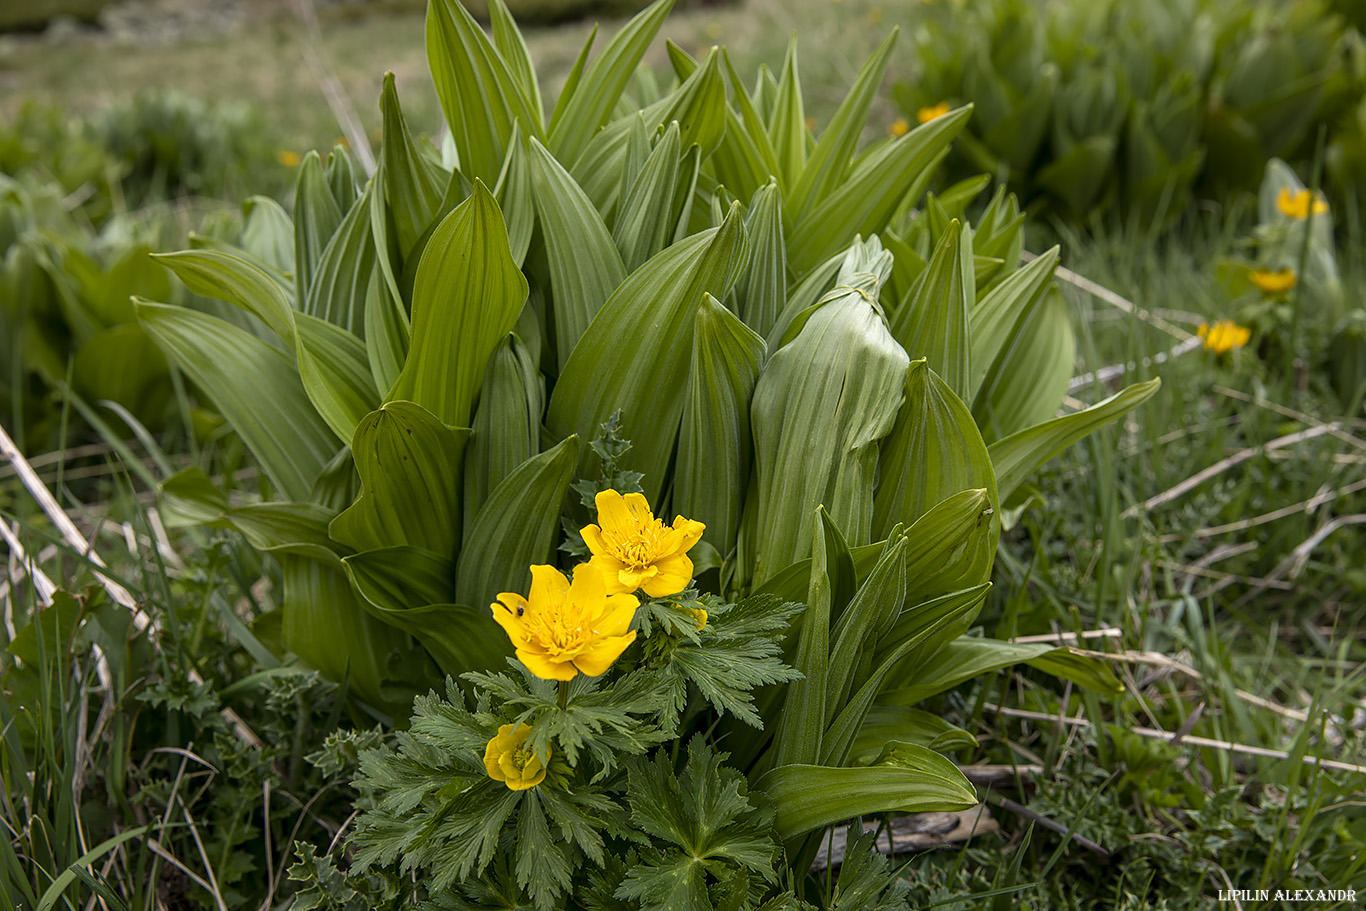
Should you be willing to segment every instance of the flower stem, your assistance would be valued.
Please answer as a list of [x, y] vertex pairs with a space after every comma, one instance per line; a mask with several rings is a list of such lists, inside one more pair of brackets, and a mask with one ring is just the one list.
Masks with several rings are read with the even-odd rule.
[[559, 680], [558, 707], [562, 712], [566, 708], [567, 702], [569, 681]]

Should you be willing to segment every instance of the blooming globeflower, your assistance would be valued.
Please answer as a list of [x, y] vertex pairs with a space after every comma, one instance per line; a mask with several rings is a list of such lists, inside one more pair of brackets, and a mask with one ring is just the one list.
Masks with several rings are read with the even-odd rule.
[[[535, 786], [545, 778], [546, 768], [540, 757], [526, 746], [526, 740], [532, 729], [530, 725], [524, 724], [508, 724], [500, 727], [497, 735], [488, 742], [484, 758], [487, 773], [492, 779], [505, 783], [511, 790], [524, 790]], [[545, 759], [549, 759], [549, 747]]]
[[925, 124], [948, 114], [950, 110], [950, 104], [946, 99], [935, 105], [918, 109], [917, 114], [917, 121], [921, 124]]
[[703, 523], [677, 516], [671, 528], [655, 517], [645, 497], [638, 493], [621, 494], [614, 489], [598, 492], [595, 499], [599, 522], [582, 528], [581, 534], [592, 555], [590, 564], [602, 570], [607, 592], [632, 592], [642, 589], [649, 597], [661, 597], [676, 594], [686, 589], [693, 576], [693, 563], [686, 554], [700, 539], [705, 527]]
[[549, 565], [533, 565], [529, 598], [516, 593], [501, 593], [491, 607], [495, 621], [507, 632], [518, 659], [538, 678], [568, 682], [579, 673], [594, 677], [601, 675], [637, 637], [629, 627], [639, 603], [634, 594], [608, 593], [600, 569], [589, 564], [581, 564], [574, 569], [572, 584], [561, 572]]
[[1262, 292], [1267, 295], [1281, 294], [1294, 288], [1297, 283], [1297, 278], [1292, 269], [1271, 270], [1262, 268], [1250, 272], [1250, 278], [1254, 285]]
[[1281, 214], [1294, 219], [1303, 220], [1309, 217], [1312, 211], [1313, 215], [1325, 214], [1329, 209], [1329, 205], [1320, 193], [1311, 194], [1311, 190], [1305, 189], [1296, 192], [1287, 187], [1282, 187], [1277, 196], [1277, 207]]
[[1220, 354], [1245, 346], [1250, 339], [1250, 329], [1237, 325], [1233, 320], [1221, 320], [1211, 325], [1203, 323], [1198, 327], [1198, 335], [1203, 341], [1204, 349]]

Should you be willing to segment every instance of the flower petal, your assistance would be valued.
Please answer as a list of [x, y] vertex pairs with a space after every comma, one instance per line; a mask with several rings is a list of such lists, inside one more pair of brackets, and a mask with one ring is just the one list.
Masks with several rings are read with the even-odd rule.
[[573, 570], [573, 579], [569, 590], [568, 599], [575, 611], [585, 611], [590, 614], [596, 613], [605, 596], [605, 583], [603, 571], [591, 562], [578, 564]]
[[604, 611], [599, 621], [595, 626], [595, 631], [603, 636], [620, 636], [626, 634], [640, 603], [634, 594], [614, 594], [606, 598]]
[[693, 563], [686, 555], [679, 554], [656, 561], [653, 568], [658, 572], [641, 586], [650, 597], [661, 597], [678, 593], [686, 589], [693, 576]]
[[486, 770], [490, 778], [499, 781], [506, 781], [506, 777], [502, 771], [500, 764], [500, 759], [502, 755], [497, 746], [497, 737], [489, 742], [484, 758]]
[[596, 677], [604, 673], [635, 639], [637, 634], [634, 630], [623, 636], [604, 637], [597, 640], [575, 657], [574, 664], [586, 675]]
[[530, 670], [532, 674], [542, 679], [553, 680], [569, 680], [576, 676], [577, 672], [573, 665], [567, 661], [553, 661], [544, 653], [527, 650], [518, 649], [515, 656]]
[[604, 592], [609, 595], [634, 591], [634, 587], [629, 586], [621, 581], [620, 574], [625, 568], [624, 564], [619, 560], [609, 555], [603, 554], [595, 554], [588, 562], [599, 569], [604, 587]]
[[619, 573], [618, 577], [624, 590], [632, 592], [647, 585], [657, 576], [659, 571], [657, 563], [637, 569], [625, 566]]
[[526, 636], [516, 609], [526, 607], [526, 600], [516, 593], [500, 593], [497, 601], [490, 605], [493, 617], [508, 635], [515, 648], [524, 648], [528, 645]]
[[591, 524], [579, 529], [585, 544], [593, 555], [607, 554], [610, 550], [603, 538], [601, 528], [595, 524]]
[[680, 553], [690, 550], [701, 538], [706, 528], [705, 524], [699, 521], [688, 519], [679, 514], [673, 522], [672, 531], [679, 540], [678, 548]]
[[530, 569], [532, 574], [532, 581], [529, 600], [531, 606], [539, 610], [550, 604], [563, 603], [569, 591], [569, 580], [555, 567], [547, 565], [532, 565]]

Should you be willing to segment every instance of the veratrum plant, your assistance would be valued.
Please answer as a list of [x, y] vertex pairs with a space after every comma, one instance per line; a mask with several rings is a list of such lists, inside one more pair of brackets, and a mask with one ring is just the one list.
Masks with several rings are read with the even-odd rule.
[[[447, 774], [470, 763], [467, 744], [500, 734], [508, 781], [600, 782], [620, 759], [575, 764], [564, 741], [547, 753], [551, 726], [577, 696], [613, 707], [591, 734], [618, 727], [648, 747], [648, 730], [689, 730], [693, 688], [724, 714], [730, 765], [768, 795], [768, 810], [731, 807], [745, 832], [771, 824], [794, 858], [809, 854], [809, 834], [840, 818], [914, 805], [928, 748], [967, 737], [912, 706], [987, 669], [1025, 661], [1086, 686], [1114, 690], [1108, 671], [1061, 649], [964, 638], [985, 596], [1004, 511], [1034, 468], [1153, 394], [1156, 380], [1064, 417], [1056, 416], [1072, 363], [1071, 329], [1051, 283], [1055, 250], [1021, 269], [1022, 223], [1014, 200], [1000, 195], [975, 228], [961, 218], [971, 186], [910, 212], [971, 110], [956, 110], [902, 137], [859, 148], [866, 120], [895, 43], [894, 34], [874, 53], [819, 139], [806, 126], [794, 43], [778, 82], [746, 87], [721, 48], [698, 60], [671, 46], [676, 83], [659, 98], [622, 112], [623, 93], [671, 6], [662, 0], [630, 21], [592, 61], [586, 46], [553, 108], [544, 103], [521, 37], [500, 2], [491, 5], [491, 38], [455, 0], [431, 0], [427, 21], [429, 62], [451, 134], [443, 153], [409, 135], [391, 76], [383, 87], [384, 138], [376, 174], [362, 184], [344, 151], [302, 161], [292, 221], [279, 209], [252, 244], [269, 258], [219, 243], [161, 258], [194, 292], [234, 303], [252, 316], [246, 330], [197, 311], [139, 301], [139, 321], [236, 429], [269, 481], [266, 501], [231, 499], [195, 469], [164, 482], [164, 511], [175, 520], [233, 527], [281, 562], [283, 644], [381, 713], [406, 713], [413, 695], [451, 676], [468, 690], [422, 704], [450, 756], [404, 739], [442, 770], [414, 772], [439, 790], [386, 794], [382, 808], [398, 817], [426, 799], [465, 801]], [[673, 534], [690, 536], [690, 562], [655, 569], [688, 576], [714, 621], [698, 638], [727, 636], [728, 615], [780, 634], [794, 602], [809, 608], [789, 629], [787, 663], [803, 676], [737, 677], [724, 686], [755, 695], [728, 702], [715, 678], [756, 658], [727, 662], [722, 642], [691, 652], [665, 709], [654, 708], [643, 681], [664, 670], [649, 605], [636, 612], [612, 677], [556, 693], [502, 671], [515, 649], [529, 670], [540, 660], [492, 619], [550, 563], [563, 536], [566, 552], [617, 559], [622, 583], [653, 590], [643, 558]], [[607, 489], [640, 494], [656, 515], [688, 517], [636, 548], [595, 538], [589, 509]], [[494, 833], [481, 828], [456, 869], [532, 890], [542, 908], [560, 899], [563, 875], [485, 856]], [[516, 837], [543, 840], [551, 819], [570, 865], [601, 859], [576, 811], [524, 797]], [[731, 907], [749, 907], [747, 878], [769, 861], [749, 852], [707, 871], [706, 892]], [[422, 867], [447, 859], [381, 825], [376, 858]], [[544, 659], [564, 671], [570, 632], [596, 628], [592, 621], [543, 628]], [[714, 776], [715, 748], [698, 743], [696, 778], [716, 781], [723, 804], [740, 800], [740, 779]], [[496, 788], [458, 810], [459, 827], [512, 803]], [[601, 801], [583, 810], [614, 832], [620, 813]], [[675, 836], [641, 821], [655, 851]], [[660, 894], [643, 885], [629, 897], [648, 905]], [[601, 673], [601, 657], [587, 654], [582, 674]], [[627, 865], [654, 863], [644, 846]]]

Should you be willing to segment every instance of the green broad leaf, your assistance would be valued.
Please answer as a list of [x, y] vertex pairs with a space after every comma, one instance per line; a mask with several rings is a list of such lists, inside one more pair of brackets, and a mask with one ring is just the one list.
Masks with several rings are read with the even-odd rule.
[[346, 681], [350, 692], [392, 716], [406, 717], [414, 696], [435, 684], [436, 674], [430, 660], [404, 632], [370, 615], [340, 566], [333, 567], [302, 555], [285, 553], [279, 557], [284, 582], [282, 637], [287, 648], [332, 681]]
[[280, 273], [293, 274], [295, 267], [295, 256], [292, 238], [294, 229], [291, 219], [278, 202], [268, 196], [249, 196], [243, 203], [243, 227], [241, 235], [241, 246], [243, 251], [253, 258], [262, 261]]
[[745, 225], [751, 242], [751, 255], [749, 267], [736, 286], [737, 311], [747, 326], [763, 337], [767, 337], [776, 323], [780, 312], [787, 301], [787, 264], [782, 217], [782, 199], [777, 183], [771, 181], [757, 190], [751, 199]]
[[464, 500], [463, 505], [464, 527], [469, 528], [489, 495], [512, 471], [539, 452], [541, 419], [545, 402], [544, 382], [529, 352], [515, 334], [510, 334], [497, 347], [489, 361], [465, 456]]
[[533, 200], [534, 191], [528, 162], [527, 145], [522, 139], [520, 126], [514, 125], [512, 136], [508, 144], [507, 154], [494, 191], [494, 195], [504, 215], [508, 231], [510, 252], [515, 263], [520, 267], [524, 261], [531, 243], [536, 221], [536, 212]]
[[[788, 214], [798, 223], [808, 221], [807, 216], [843, 184], [873, 103], [891, 57], [900, 30], [894, 29], [869, 58], [861, 69], [853, 86], [840, 105], [786, 196]], [[790, 51], [790, 58], [794, 71], [792, 91], [800, 93], [795, 78], [796, 54], [793, 46]], [[786, 128], [794, 132], [793, 141], [797, 141], [794, 127], [784, 122]], [[781, 107], [776, 113], [782, 115]]]
[[[835, 184], [827, 197], [811, 204], [798, 219], [789, 239], [789, 259], [795, 274], [802, 275], [849, 242], [855, 236], [871, 237], [886, 228], [903, 199], [917, 196], [923, 188], [926, 176], [944, 155], [949, 144], [965, 126], [972, 113], [970, 105], [926, 123], [900, 139], [889, 142], [871, 152], [855, 164], [847, 179]], [[807, 170], [815, 165], [814, 157]]]
[[1122, 686], [1104, 662], [1077, 654], [1072, 649], [1036, 643], [1015, 643], [987, 638], [959, 637], [946, 643], [926, 661], [918, 664], [905, 686], [885, 690], [879, 700], [890, 705], [910, 706], [988, 672], [1026, 662], [1092, 691], [1113, 695], [1122, 692]]
[[[370, 216], [371, 196], [375, 191], [373, 182], [367, 186], [328, 238], [323, 239], [324, 246], [315, 259], [306, 287], [300, 285], [301, 312], [334, 324], [352, 333], [368, 333], [367, 291], [375, 268], [375, 245]], [[306, 222], [296, 221], [296, 232], [309, 229]], [[313, 242], [304, 239], [301, 244]]]
[[165, 403], [169, 389], [169, 366], [165, 356], [143, 329], [133, 321], [99, 330], [76, 349], [72, 358], [72, 384], [89, 401], [113, 401], [144, 417], [155, 415], [158, 402]]
[[325, 249], [343, 222], [343, 210], [339, 207], [326, 178], [319, 155], [315, 150], [305, 155], [296, 177], [293, 224], [296, 298], [299, 310], [310, 313], [307, 303], [317, 267]]
[[[959, 491], [985, 488], [991, 509], [1000, 512], [994, 468], [986, 446], [968, 408], [922, 359], [913, 361], [906, 374], [904, 401], [894, 428], [882, 445], [879, 461], [879, 483], [874, 494], [874, 536], [887, 535], [896, 524], [911, 527], [932, 508]], [[976, 559], [982, 581], [988, 577], [1000, 532], [999, 517], [992, 516], [990, 533], [981, 537]]]
[[709, 164], [719, 183], [727, 187], [740, 198], [750, 198], [771, 179], [775, 179], [781, 172], [777, 155], [769, 139], [766, 122], [755, 108], [743, 85], [727, 51], [723, 46], [721, 54], [726, 70], [734, 107], [729, 108], [726, 131], [721, 144], [711, 157]]
[[295, 348], [293, 308], [282, 286], [264, 269], [236, 254], [223, 250], [205, 248], [153, 255], [154, 259], [166, 266], [195, 294], [227, 301], [256, 316], [280, 338], [290, 351]]
[[441, 221], [422, 254], [414, 285], [412, 307], [412, 335], [407, 361], [387, 400], [403, 399], [417, 403], [451, 426], [467, 426], [488, 359], [498, 344], [513, 328], [528, 294], [527, 281], [511, 258], [506, 230], [496, 201], [480, 181], [476, 181], [474, 194]]
[[386, 72], [380, 102], [383, 120], [383, 141], [375, 183], [392, 218], [400, 255], [405, 259], [425, 232], [440, 206], [449, 178], [434, 161], [423, 155], [409, 133], [399, 102], [393, 72]]
[[203, 470], [197, 466], [182, 470], [167, 478], [158, 487], [160, 519], [169, 528], [211, 524], [221, 519], [222, 515], [230, 507], [226, 496]]
[[992, 444], [989, 450], [996, 473], [999, 490], [1003, 499], [1008, 498], [1029, 475], [1068, 447], [1101, 427], [1132, 411], [1155, 394], [1162, 383], [1159, 377], [1145, 382], [1131, 385], [1112, 396], [1088, 408], [1025, 429]]
[[223, 513], [219, 524], [239, 531], [254, 548], [273, 553], [298, 554], [340, 568], [339, 557], [350, 550], [333, 541], [328, 534], [328, 524], [336, 515], [336, 511], [311, 503], [281, 502], [267, 502], [228, 509]]
[[758, 506], [752, 580], [760, 584], [789, 565], [808, 556], [816, 505], [824, 504], [853, 547], [870, 543], [873, 517], [873, 490], [880, 440], [891, 431], [900, 405], [909, 359], [888, 330], [878, 309], [872, 303], [890, 264], [890, 256], [874, 246], [858, 244], [851, 249], [840, 285], [813, 308], [793, 340], [771, 354], [756, 384], [751, 411], [756, 457]]
[[494, 44], [530, 105], [537, 124], [545, 122], [543, 106], [534, 66], [524, 39], [513, 18], [504, 0], [488, 0], [488, 11]]
[[590, 65], [584, 66], [588, 51], [587, 44], [575, 67], [575, 73], [582, 73], [581, 79], [571, 76], [560, 96], [550, 121], [549, 145], [559, 160], [568, 163], [572, 170], [596, 133], [612, 116], [622, 95], [636, 71], [646, 51], [673, 7], [673, 0], [657, 0], [630, 20], [612, 39]]
[[[599, 426], [620, 408], [622, 428], [634, 444], [622, 461], [622, 468], [644, 472], [643, 487], [648, 500], [656, 504], [665, 486], [686, 397], [696, 310], [705, 292], [721, 300], [729, 291], [746, 265], [748, 247], [737, 205], [720, 226], [671, 245], [632, 274], [605, 303], [562, 368], [550, 401], [546, 424], [552, 436], [562, 438], [575, 433], [590, 439], [597, 437]], [[587, 473], [585, 452], [579, 468]]]
[[794, 338], [815, 306], [833, 288], [849, 250], [845, 248], [808, 273], [792, 289], [780, 310], [772, 329], [765, 336], [771, 353]]
[[[784, 187], [794, 190], [805, 170], [810, 132], [807, 127], [799, 75], [797, 41], [795, 32], [790, 38], [768, 125], [768, 133], [780, 169], [778, 175]], [[847, 162], [849, 155], [842, 159]]]
[[973, 403], [974, 417], [989, 444], [1032, 425], [1047, 421], [1057, 414], [1075, 367], [1075, 335], [1066, 303], [1056, 287], [1050, 287], [1040, 302], [1019, 321], [1008, 343], [989, 369]]
[[574, 180], [539, 142], [531, 140], [529, 169], [541, 231], [545, 240], [549, 262], [558, 362], [565, 365], [578, 341], [604, 303], [625, 279], [626, 271], [611, 235], [594, 205]]
[[457, 602], [488, 606], [502, 592], [524, 592], [530, 589], [530, 565], [550, 563], [566, 494], [579, 459], [578, 437], [571, 435], [556, 446], [523, 462], [494, 488], [469, 529], [459, 559], [456, 586]]
[[1055, 246], [1024, 266], [1011, 272], [982, 297], [971, 312], [972, 375], [967, 393], [962, 397], [964, 402], [973, 402], [986, 377], [989, 369], [1009, 344], [1016, 332], [1029, 324], [1034, 309], [1042, 300], [1059, 262], [1059, 248]]
[[678, 185], [679, 159], [682, 151], [678, 123], [671, 122], [642, 165], [632, 185], [622, 198], [622, 203], [617, 212], [612, 237], [627, 271], [633, 271], [664, 248], [672, 239], [677, 223], [671, 217], [673, 199]]
[[427, 410], [409, 401], [389, 402], [359, 422], [350, 448], [364, 489], [354, 504], [334, 518], [329, 529], [333, 539], [361, 552], [407, 544], [455, 559], [460, 544], [460, 497], [462, 459], [469, 431], [447, 426]]
[[676, 458], [673, 506], [678, 513], [706, 524], [703, 539], [724, 556], [734, 549], [744, 493], [748, 488], [750, 463], [750, 400], [767, 350], [762, 339], [710, 295], [705, 293], [695, 315], [691, 361]]
[[411, 334], [410, 322], [401, 302], [391, 292], [391, 284], [385, 279], [382, 269], [372, 269], [365, 289], [364, 314], [365, 348], [367, 361], [376, 390], [391, 390], [397, 381], [407, 358]]
[[898, 672], [904, 659], [915, 651], [944, 636], [947, 630], [956, 634], [970, 616], [974, 615], [991, 586], [988, 581], [973, 588], [935, 599], [917, 606], [898, 619], [888, 639], [890, 643], [873, 657], [861, 663], [858, 685], [831, 722], [823, 742], [822, 764], [841, 766], [847, 764], [853, 741], [874, 701], [889, 679]]
[[978, 741], [971, 733], [944, 720], [937, 714], [905, 706], [874, 705], [867, 714], [850, 750], [851, 765], [868, 765], [877, 758], [888, 743], [894, 741], [916, 744], [937, 752], [950, 752], [978, 747]]
[[827, 722], [827, 708], [830, 704], [830, 646], [833, 588], [826, 539], [829, 522], [815, 522], [812, 569], [805, 602], [808, 606], [802, 617], [794, 667], [803, 677], [788, 683], [784, 705], [778, 717], [774, 743], [766, 757], [771, 767], [816, 763], [821, 755], [823, 735]]
[[294, 362], [280, 350], [219, 319], [192, 310], [139, 300], [134, 304], [139, 322], [170, 359], [206, 394], [260, 463], [262, 470], [285, 499], [305, 502], [319, 473], [339, 448], [334, 434], [310, 402]]
[[300, 313], [295, 318], [299, 374], [305, 390], [318, 413], [344, 443], [349, 443], [359, 422], [380, 405], [380, 396], [374, 384], [364, 342], [345, 330], [326, 321]]
[[970, 354], [970, 314], [976, 299], [971, 233], [967, 226], [955, 220], [951, 222], [909, 297], [897, 310], [891, 321], [891, 331], [912, 358], [925, 358], [929, 366], [959, 399], [967, 399], [972, 374]]
[[863, 767], [835, 768], [816, 765], [790, 765], [773, 769], [756, 782], [756, 789], [768, 795], [776, 810], [775, 828], [782, 839], [789, 840], [823, 827], [858, 816], [894, 812], [954, 812], [977, 805], [975, 789], [951, 761], [917, 744], [891, 744], [875, 764]]
[[403, 611], [414, 605], [442, 604], [453, 601], [456, 569], [454, 561], [448, 557], [408, 545], [398, 545], [346, 556], [342, 562], [352, 583], [361, 596], [378, 611], [377, 615], [383, 619], [390, 613]]
[[439, 100], [457, 148], [460, 169], [467, 179], [496, 183], [514, 124], [519, 124], [524, 135], [546, 140], [534, 103], [526, 95], [516, 74], [480, 26], [457, 0], [432, 0], [427, 9], [426, 40], [429, 64]]
[[410, 634], [424, 647], [444, 675], [450, 676], [502, 666], [513, 653], [513, 648], [506, 634], [493, 618], [487, 605], [477, 608], [459, 604], [408, 604], [378, 612], [385, 622]]
[[325, 178], [341, 211], [348, 211], [357, 197], [361, 183], [360, 172], [348, 149], [338, 142], [328, 154], [325, 169]]
[[836, 716], [844, 711], [850, 695], [864, 684], [868, 672], [860, 670], [866, 656], [874, 650], [897, 618], [905, 599], [906, 589], [906, 538], [899, 533], [885, 542], [877, 564], [838, 616], [830, 636], [831, 640], [824, 724], [829, 728]]

